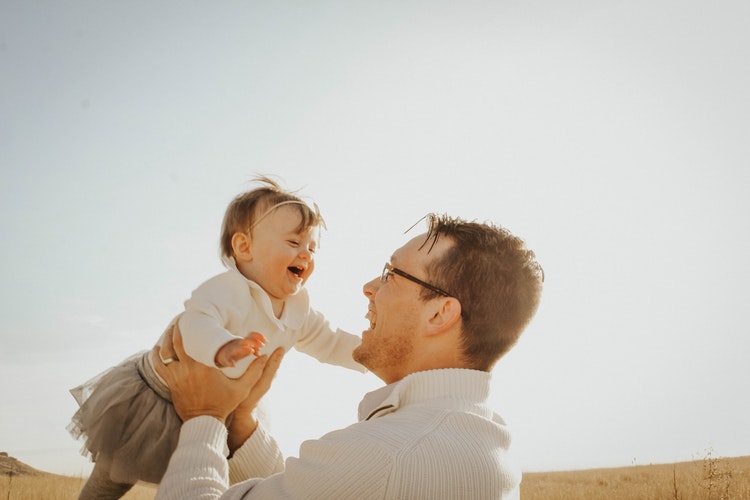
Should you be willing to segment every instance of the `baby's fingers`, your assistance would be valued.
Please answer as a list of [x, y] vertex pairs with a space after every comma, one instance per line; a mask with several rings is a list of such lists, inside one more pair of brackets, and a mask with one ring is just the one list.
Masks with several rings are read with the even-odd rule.
[[267, 342], [265, 337], [261, 334], [257, 332], [251, 332], [243, 341], [243, 346], [249, 350], [249, 353], [255, 354], [257, 356], [262, 348]]

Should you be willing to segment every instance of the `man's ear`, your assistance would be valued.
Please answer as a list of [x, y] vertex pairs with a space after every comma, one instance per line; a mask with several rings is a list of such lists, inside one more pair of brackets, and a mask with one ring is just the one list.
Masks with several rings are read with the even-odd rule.
[[427, 331], [428, 335], [438, 334], [450, 329], [461, 319], [461, 303], [456, 298], [450, 297], [441, 298], [434, 301], [436, 305], [431, 311], [432, 315], [428, 321], [428, 327]]
[[251, 250], [252, 242], [247, 233], [237, 232], [232, 237], [231, 243], [235, 258], [241, 261], [252, 261], [252, 254]]

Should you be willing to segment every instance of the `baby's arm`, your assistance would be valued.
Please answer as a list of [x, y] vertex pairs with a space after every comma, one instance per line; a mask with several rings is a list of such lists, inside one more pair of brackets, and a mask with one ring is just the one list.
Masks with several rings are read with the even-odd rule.
[[231, 330], [242, 324], [247, 313], [248, 287], [242, 278], [231, 273], [223, 273], [208, 280], [193, 291], [191, 297], [185, 303], [185, 310], [179, 318], [179, 325], [183, 338], [186, 352], [193, 358], [210, 366], [215, 366], [217, 352], [226, 344], [235, 340], [242, 341], [242, 333]]
[[214, 360], [217, 367], [233, 367], [237, 361], [252, 354], [258, 356], [261, 348], [266, 344], [266, 339], [261, 333], [253, 332], [243, 339], [235, 339], [226, 343], [218, 350]]
[[303, 328], [304, 333], [295, 344], [296, 349], [309, 355], [324, 363], [336, 365], [365, 373], [367, 369], [352, 359], [352, 351], [361, 344], [361, 338], [357, 336], [339, 329], [333, 330], [322, 314], [310, 308], [310, 312]]

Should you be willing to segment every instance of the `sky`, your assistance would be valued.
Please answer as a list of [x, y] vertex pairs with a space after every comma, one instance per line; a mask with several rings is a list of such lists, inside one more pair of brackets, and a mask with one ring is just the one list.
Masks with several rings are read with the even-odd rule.
[[[150, 348], [196, 286], [221, 270], [217, 236], [226, 204], [257, 174], [271, 174], [319, 206], [327, 224], [308, 287], [313, 304], [334, 325], [357, 334], [367, 327], [363, 284], [378, 275], [393, 251], [416, 234], [403, 232], [431, 211], [502, 225], [525, 240], [545, 269], [545, 289], [538, 313], [514, 349], [493, 369], [491, 404], [513, 430], [513, 453], [524, 471], [567, 470], [689, 461], [707, 456], [750, 456], [749, 333], [750, 215], [750, 4], [742, 0], [522, 1], [383, 1], [193, 2], [0, 0], [0, 381], [0, 449], [37, 468], [61, 474], [87, 475], [92, 467], [66, 428], [77, 406], [68, 390], [138, 351]], [[289, 352], [263, 405], [264, 418], [286, 455], [296, 455], [299, 443], [355, 422], [360, 396], [382, 384], [374, 375], [349, 372]]]

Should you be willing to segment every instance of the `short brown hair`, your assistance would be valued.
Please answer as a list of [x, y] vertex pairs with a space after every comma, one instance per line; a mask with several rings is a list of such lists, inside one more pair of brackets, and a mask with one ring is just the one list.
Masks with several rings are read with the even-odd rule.
[[300, 198], [291, 192], [285, 190], [276, 182], [266, 176], [257, 176], [252, 181], [262, 184], [261, 187], [239, 194], [232, 200], [225, 211], [220, 238], [220, 248], [222, 256], [227, 257], [233, 256], [232, 239], [233, 235], [238, 232], [249, 232], [262, 212], [285, 202], [299, 211], [301, 218], [297, 231], [303, 231], [311, 227], [323, 225], [323, 221], [319, 213], [311, 208]]
[[[428, 214], [429, 227], [424, 245], [433, 245], [443, 235], [454, 243], [442, 256], [429, 264], [427, 271], [430, 282], [448, 292], [461, 302], [463, 327], [462, 336], [464, 355], [472, 368], [487, 371], [514, 345], [537, 310], [540, 300], [544, 275], [542, 268], [536, 260], [534, 252], [526, 248], [524, 241], [510, 233], [507, 229], [488, 223], [469, 222], [458, 218]], [[424, 288], [422, 298], [431, 299], [438, 295]]]

